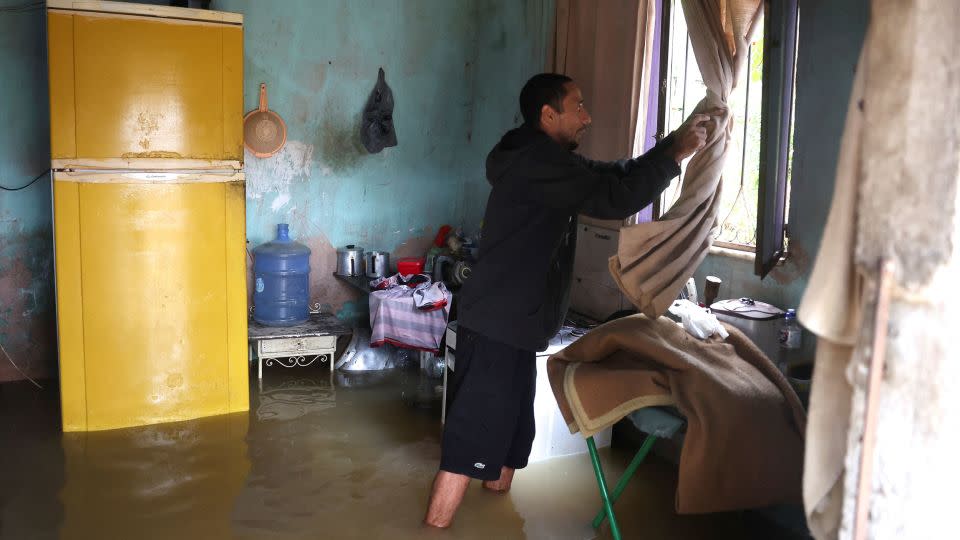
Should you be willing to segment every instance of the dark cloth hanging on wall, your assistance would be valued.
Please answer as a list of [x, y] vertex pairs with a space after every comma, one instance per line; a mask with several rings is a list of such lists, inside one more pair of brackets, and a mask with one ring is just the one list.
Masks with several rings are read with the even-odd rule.
[[384, 69], [380, 68], [377, 81], [365, 105], [361, 130], [361, 142], [370, 153], [378, 153], [387, 147], [397, 146], [397, 140], [392, 118], [394, 106], [394, 100], [392, 91], [385, 81]]

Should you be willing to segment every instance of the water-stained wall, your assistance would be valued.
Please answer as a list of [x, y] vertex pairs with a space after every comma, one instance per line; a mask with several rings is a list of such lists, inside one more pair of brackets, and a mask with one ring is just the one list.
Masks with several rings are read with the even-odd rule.
[[[258, 2], [247, 0], [218, 0], [213, 8], [245, 14], [245, 98], [248, 111], [257, 105], [259, 83], [267, 83], [269, 106], [283, 117], [288, 129], [286, 145], [277, 156], [261, 159], [246, 153], [248, 236], [251, 248], [272, 238], [277, 223], [289, 222], [291, 235], [312, 249], [311, 297], [345, 318], [363, 318], [367, 299], [332, 277], [336, 264], [336, 248], [349, 244], [391, 252], [392, 258], [424, 254], [437, 229], [445, 223], [474, 234], [479, 226], [488, 190], [483, 175], [484, 156], [501, 134], [518, 121], [517, 94], [527, 77], [542, 70], [552, 25], [553, 3], [547, 0], [508, 1], [504, 0], [315, 1]], [[396, 103], [393, 118], [399, 145], [369, 155], [359, 140], [361, 112], [382, 66]]]
[[[409, 0], [390, 2], [379, 0], [284, 1], [218, 0], [210, 7], [245, 14], [245, 110], [256, 108], [260, 82], [268, 83], [269, 107], [282, 115], [288, 127], [287, 144], [279, 154], [263, 160], [247, 154], [247, 229], [250, 249], [272, 238], [276, 223], [289, 222], [292, 236], [313, 248], [311, 286], [312, 299], [348, 319], [364, 317], [367, 299], [333, 278], [337, 247], [350, 243], [391, 252], [394, 258], [423, 254], [440, 225], [449, 224], [474, 234], [479, 227], [488, 189], [483, 173], [484, 156], [504, 131], [520, 122], [516, 96], [525, 79], [543, 69], [553, 23], [553, 0]], [[0, 192], [0, 342], [32, 376], [56, 374], [56, 347], [50, 183], [47, 179], [17, 193]], [[44, 11], [38, 4], [23, 11], [1, 13], [0, 25], [0, 118], [0, 185], [17, 187], [50, 166]], [[381, 66], [396, 100], [394, 119], [399, 145], [377, 154], [367, 154], [358, 137], [361, 112]], [[4, 359], [0, 358], [0, 380], [22, 378]], [[1, 7], [29, 4], [20, 0], [0, 0]]]
[[[53, 263], [50, 188], [49, 178], [44, 176], [32, 186], [17, 192], [0, 191], [0, 344], [28, 375], [38, 377], [51, 374], [55, 367], [56, 338], [54, 320]], [[26, 9], [0, 13], [0, 116], [0, 185], [10, 188], [23, 186], [49, 167], [49, 140], [45, 37], [42, 5]], [[0, 352], [0, 381], [23, 378]], [[0, 0], [0, 8], [25, 4], [17, 0]]]

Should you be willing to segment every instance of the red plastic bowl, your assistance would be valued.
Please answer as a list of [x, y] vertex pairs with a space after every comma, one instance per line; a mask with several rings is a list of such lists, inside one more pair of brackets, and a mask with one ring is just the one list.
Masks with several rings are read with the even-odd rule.
[[397, 266], [398, 272], [402, 275], [419, 274], [423, 272], [425, 262], [425, 258], [408, 257], [410, 258], [402, 258], [397, 260]]

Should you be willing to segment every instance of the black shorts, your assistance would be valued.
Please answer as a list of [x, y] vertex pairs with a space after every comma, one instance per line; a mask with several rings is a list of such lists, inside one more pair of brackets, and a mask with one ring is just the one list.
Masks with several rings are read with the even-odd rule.
[[449, 405], [442, 440], [441, 470], [485, 480], [499, 479], [502, 465], [519, 470], [527, 465], [535, 434], [534, 413], [533, 407], [536, 383], [536, 352], [523, 350], [492, 340], [460, 325], [457, 332], [455, 367], [448, 380], [448, 397]]

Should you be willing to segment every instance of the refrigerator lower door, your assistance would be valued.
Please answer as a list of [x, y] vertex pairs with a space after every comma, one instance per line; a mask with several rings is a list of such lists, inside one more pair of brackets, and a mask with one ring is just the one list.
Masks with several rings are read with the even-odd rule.
[[55, 257], [63, 429], [67, 431], [99, 430], [181, 420], [248, 409], [247, 332], [244, 177], [242, 172], [71, 171], [54, 172]]

